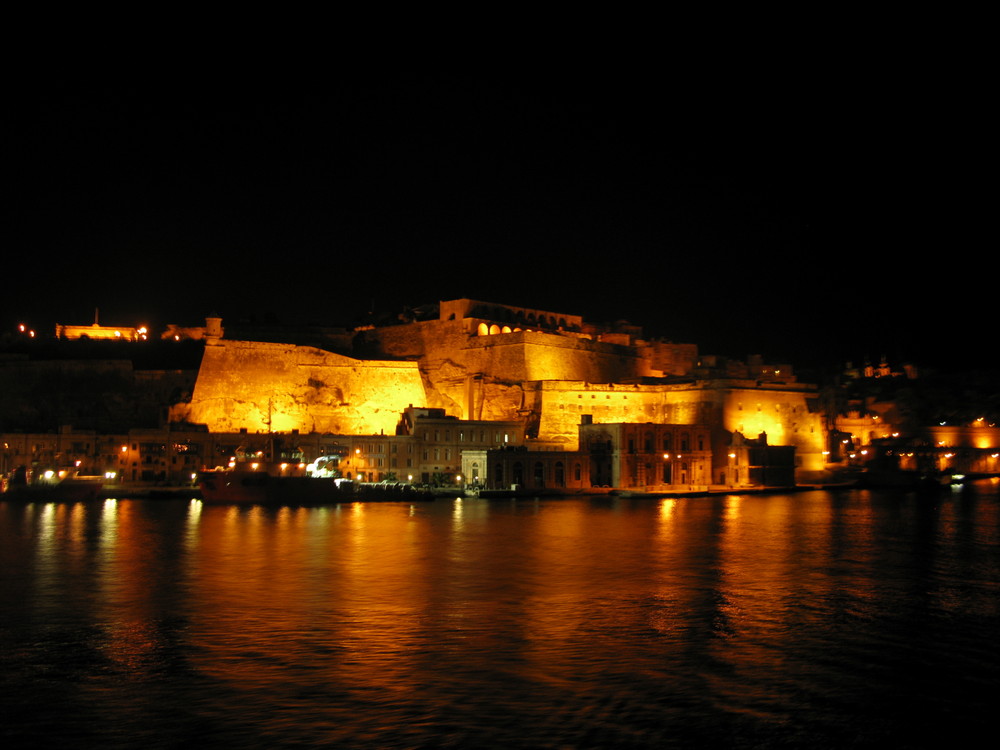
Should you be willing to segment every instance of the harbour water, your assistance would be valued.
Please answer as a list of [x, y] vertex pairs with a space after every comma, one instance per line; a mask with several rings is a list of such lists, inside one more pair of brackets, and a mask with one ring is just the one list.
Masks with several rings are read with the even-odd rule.
[[983, 482], [938, 494], [852, 490], [674, 499], [579, 498], [534, 500], [438, 499], [432, 502], [351, 504], [315, 509], [205, 506], [196, 500], [116, 500], [75, 503], [0, 502], [0, 740], [5, 747], [171, 748], [175, 747], [506, 748], [673, 747], [955, 747], [995, 728], [993, 695], [1000, 689], [1000, 503], [997, 482]]

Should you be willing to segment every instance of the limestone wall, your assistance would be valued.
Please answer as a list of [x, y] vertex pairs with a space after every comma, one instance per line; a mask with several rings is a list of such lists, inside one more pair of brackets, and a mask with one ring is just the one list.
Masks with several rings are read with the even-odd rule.
[[423, 405], [427, 399], [417, 364], [412, 362], [361, 361], [310, 347], [256, 342], [221, 340], [206, 347], [189, 412], [190, 421], [207, 425], [211, 432], [272, 431], [328, 432], [346, 434], [392, 433], [403, 409], [412, 404]]
[[456, 358], [464, 347], [469, 337], [462, 320], [448, 321], [432, 320], [410, 323], [405, 325], [381, 327], [364, 332], [363, 339], [368, 349], [383, 356], [413, 359], [427, 357], [434, 359]]
[[[825, 431], [821, 415], [811, 410], [807, 399], [812, 392], [801, 388], [793, 389], [739, 387], [715, 388], [717, 402], [722, 416], [722, 426], [730, 432], [739, 432], [752, 439], [765, 431], [770, 445], [794, 445], [797, 449], [797, 456], [804, 461], [810, 461], [825, 449]], [[822, 466], [809, 466], [818, 470]]]
[[475, 334], [479, 320], [428, 321], [377, 329], [364, 333], [368, 348], [382, 356], [423, 360], [424, 369], [433, 369], [438, 363], [447, 362], [472, 374], [480, 374], [511, 383], [527, 380], [586, 380], [592, 382], [609, 382], [632, 379], [648, 374], [648, 363], [633, 350], [576, 336], [536, 331], [521, 331], [481, 336]]
[[473, 371], [485, 373], [510, 382], [542, 380], [582, 380], [590, 382], [615, 382], [635, 379], [643, 374], [644, 362], [629, 349], [576, 337], [532, 331], [519, 331], [510, 333], [469, 337], [464, 355], [466, 366]]
[[525, 391], [525, 407], [538, 417], [538, 436], [541, 440], [575, 446], [578, 439], [578, 427], [584, 415], [589, 415], [593, 423], [611, 424], [616, 423], [693, 424], [707, 421], [701, 405], [703, 397], [688, 384], [666, 385], [644, 385], [578, 382], [545, 382], [535, 383]]
[[[563, 380], [607, 383], [635, 379], [648, 373], [647, 361], [628, 348], [598, 342], [575, 336], [533, 331], [522, 331], [481, 336], [476, 334], [478, 319], [421, 321], [403, 326], [393, 326], [365, 332], [365, 348], [382, 356], [399, 357], [419, 361], [428, 396], [427, 405], [444, 407], [449, 415], [473, 419], [514, 419], [521, 406], [521, 383], [526, 381]], [[475, 381], [471, 394], [469, 380]]]
[[593, 423], [707, 424], [727, 433], [739, 431], [749, 438], [766, 431], [771, 445], [795, 445], [803, 469], [821, 470], [825, 435], [821, 415], [810, 410], [808, 399], [813, 391], [803, 386], [784, 388], [770, 387], [758, 388], [744, 382], [666, 384], [662, 385], [598, 384], [583, 382], [545, 382], [526, 385], [525, 408], [537, 417], [539, 439], [574, 447], [577, 442], [577, 428], [584, 415], [589, 415]]

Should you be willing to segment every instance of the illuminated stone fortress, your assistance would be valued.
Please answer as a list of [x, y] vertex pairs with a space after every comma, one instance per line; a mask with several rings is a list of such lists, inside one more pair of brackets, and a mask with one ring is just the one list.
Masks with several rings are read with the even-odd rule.
[[[789, 366], [769, 366], [755, 358], [743, 363], [699, 356], [695, 345], [646, 340], [638, 327], [630, 325], [596, 326], [578, 316], [465, 299], [441, 301], [432, 312], [410, 313], [388, 323], [355, 329], [349, 347], [332, 345], [330, 350], [313, 346], [227, 339], [219, 319], [208, 321], [204, 356], [190, 404], [173, 415], [176, 420], [206, 425], [210, 432], [395, 435], [403, 413], [410, 407], [430, 408], [452, 420], [517, 424], [519, 438], [532, 451], [572, 452], [580, 449], [580, 425], [621, 424], [688, 425], [704, 427], [711, 443], [711, 465], [701, 478], [704, 484], [734, 484], [742, 481], [734, 458], [745, 439], [794, 448], [796, 480], [819, 481], [824, 470], [825, 429], [817, 405], [817, 386], [797, 382]], [[658, 468], [649, 473], [669, 477], [681, 474]]]

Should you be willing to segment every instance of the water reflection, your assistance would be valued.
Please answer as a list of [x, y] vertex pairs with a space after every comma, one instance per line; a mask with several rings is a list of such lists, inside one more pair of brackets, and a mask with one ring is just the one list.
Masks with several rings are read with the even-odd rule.
[[15, 741], [46, 735], [82, 745], [132, 747], [142, 739], [163, 746], [208, 737], [227, 745], [421, 746], [431, 744], [543, 747], [801, 743], [905, 745], [935, 734], [941, 712], [961, 718], [966, 729], [984, 725], [985, 687], [996, 684], [999, 566], [997, 492], [987, 489], [925, 501], [915, 496], [853, 492], [641, 501], [607, 497], [545, 502], [450, 499], [418, 504], [350, 504], [321, 508], [241, 508], [163, 501], [31, 505], [0, 503], [3, 692]]

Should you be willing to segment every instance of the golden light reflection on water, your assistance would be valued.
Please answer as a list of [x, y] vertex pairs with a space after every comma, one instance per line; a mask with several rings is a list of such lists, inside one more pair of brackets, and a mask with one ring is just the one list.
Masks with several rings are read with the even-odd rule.
[[[0, 505], [3, 560], [19, 629], [77, 633], [97, 667], [74, 695], [104, 705], [120, 680], [135, 701], [165, 699], [154, 690], [163, 674], [180, 674], [198, 716], [238, 716], [258, 742], [286, 731], [353, 732], [353, 738], [378, 738], [399, 726], [479, 722], [501, 732], [514, 717], [575, 726], [623, 726], [695, 702], [713, 716], [741, 715], [777, 728], [800, 720], [801, 711], [843, 693], [843, 680], [873, 651], [893, 648], [892, 622], [904, 633], [930, 618], [996, 618], [998, 607], [991, 581], [990, 560], [973, 552], [998, 547], [997, 507], [949, 498], [935, 506], [856, 493], [803, 493], [792, 495], [635, 500], [602, 498], [545, 502], [451, 499], [419, 504], [349, 504], [319, 508], [245, 508], [119, 500], [100, 504]], [[865, 637], [854, 656], [843, 646], [830, 658], [830, 643], [849, 644], [861, 630]], [[913, 652], [888, 658], [888, 675]]]
[[[284, 671], [282, 653], [305, 658], [313, 647], [317, 652], [315, 677], [365, 689], [392, 684], [420, 650], [414, 647], [417, 638], [425, 639], [425, 613], [428, 597], [425, 564], [428, 554], [420, 524], [413, 523], [410, 508], [398, 506], [375, 508], [358, 503], [330, 509], [230, 509], [220, 514], [214, 507], [201, 512], [200, 576], [192, 593], [198, 603], [199, 618], [191, 624], [203, 654], [202, 667], [217, 679], [241, 684], [246, 676], [238, 667], [247, 658], [262, 659], [265, 673], [277, 680]], [[286, 668], [298, 670], [301, 662], [295, 657]]]

